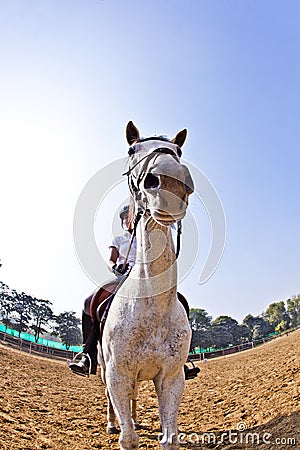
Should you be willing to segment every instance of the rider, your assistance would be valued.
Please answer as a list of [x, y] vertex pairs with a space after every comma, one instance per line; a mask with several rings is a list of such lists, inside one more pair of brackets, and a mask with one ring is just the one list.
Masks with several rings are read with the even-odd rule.
[[[77, 364], [74, 360], [68, 367], [75, 373], [81, 375], [88, 375], [91, 363], [91, 374], [96, 374], [97, 368], [97, 344], [99, 336], [99, 323], [92, 323], [91, 308], [95, 308], [111, 294], [115, 292], [118, 286], [122, 280], [127, 277], [135, 262], [136, 256], [136, 238], [134, 237], [130, 248], [125, 267], [123, 267], [127, 251], [130, 245], [131, 237], [133, 230], [134, 207], [131, 205], [126, 205], [120, 210], [119, 215], [124, 233], [114, 238], [110, 246], [109, 267], [114, 277], [104, 284], [100, 290], [98, 289], [87, 298], [84, 302], [84, 307], [82, 315], [83, 351], [80, 361]], [[98, 297], [100, 292], [100, 298], [95, 298]]]
[[[132, 238], [134, 215], [134, 205], [125, 205], [120, 211], [119, 215], [124, 233], [115, 237], [110, 247], [109, 266], [115, 277], [97, 290], [85, 300], [82, 316], [83, 348], [80, 361], [77, 363], [74, 361], [69, 364], [69, 367], [73, 373], [85, 376], [89, 374], [96, 374], [97, 368], [97, 344], [99, 337], [99, 322], [96, 321], [92, 322], [91, 312], [95, 308], [110, 295], [114, 293], [119, 285], [128, 275], [135, 263], [136, 257], [136, 237]], [[184, 368], [186, 380], [196, 377], [200, 369], [194, 366], [190, 370], [185, 364]], [[188, 318], [189, 316], [189, 309], [188, 304], [185, 298], [182, 294], [178, 293], [178, 298], [185, 308]]]

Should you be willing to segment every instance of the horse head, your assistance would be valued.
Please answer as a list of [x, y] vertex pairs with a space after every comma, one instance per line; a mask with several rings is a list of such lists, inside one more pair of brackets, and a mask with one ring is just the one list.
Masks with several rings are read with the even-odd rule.
[[154, 220], [163, 226], [168, 226], [177, 221], [182, 219], [185, 215], [189, 196], [194, 190], [193, 182], [189, 171], [187, 167], [180, 163], [180, 159], [182, 152], [181, 148], [186, 139], [187, 132], [186, 128], [178, 133], [173, 140], [162, 136], [155, 136], [147, 138], [140, 137], [139, 131], [131, 121], [127, 125], [126, 132], [127, 141], [130, 146], [129, 151], [129, 169], [127, 173], [129, 186], [131, 192], [140, 207], [144, 210], [149, 211]]

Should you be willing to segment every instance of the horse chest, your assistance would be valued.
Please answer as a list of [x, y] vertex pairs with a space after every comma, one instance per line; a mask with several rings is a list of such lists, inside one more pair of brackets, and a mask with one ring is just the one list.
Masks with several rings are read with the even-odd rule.
[[137, 360], [150, 361], [154, 359], [164, 360], [169, 357], [174, 359], [183, 352], [188, 351], [188, 347], [190, 336], [190, 329], [185, 317], [177, 317], [177, 320], [172, 321], [168, 318], [163, 319], [159, 317], [154, 317], [151, 313], [145, 314], [135, 314], [134, 319], [130, 313], [130, 308], [120, 309], [116, 308], [111, 313], [108, 320], [105, 340], [110, 348], [117, 350], [119, 355], [129, 354]]

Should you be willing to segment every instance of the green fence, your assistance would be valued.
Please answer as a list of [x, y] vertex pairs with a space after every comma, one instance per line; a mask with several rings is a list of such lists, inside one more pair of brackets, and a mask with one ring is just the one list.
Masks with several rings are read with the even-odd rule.
[[[49, 347], [60, 350], [67, 350], [66, 345], [61, 343], [50, 340], [39, 338], [37, 342], [37, 344], [43, 345], [47, 347]], [[6, 329], [5, 325], [1, 324], [0, 325], [0, 331], [8, 334], [15, 337], [19, 338], [19, 331], [8, 328]], [[31, 334], [30, 334], [22, 332], [20, 334], [20, 338], [27, 341], [35, 343], [35, 337]], [[68, 350], [72, 351], [76, 353], [82, 351], [82, 347], [80, 346], [71, 346]]]

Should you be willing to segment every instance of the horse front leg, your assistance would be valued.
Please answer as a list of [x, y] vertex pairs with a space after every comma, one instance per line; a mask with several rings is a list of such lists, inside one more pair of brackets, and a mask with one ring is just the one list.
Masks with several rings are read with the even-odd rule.
[[110, 434], [117, 434], [119, 433], [119, 429], [118, 431], [115, 421], [116, 421], [116, 415], [108, 392], [106, 387], [106, 391], [105, 391], [108, 402], [107, 411], [107, 433]]
[[[108, 404], [107, 407], [107, 433], [110, 434], [118, 434], [119, 430], [117, 429], [116, 424], [115, 422], [116, 418], [115, 412], [108, 392], [107, 387], [106, 387], [105, 392]], [[104, 385], [106, 386], [106, 370], [105, 369], [104, 364], [102, 364], [101, 367], [101, 377]]]
[[138, 437], [135, 432], [133, 422], [131, 417], [130, 398], [133, 398], [133, 393], [135, 384], [133, 380], [117, 373], [116, 369], [110, 370], [106, 367], [106, 380], [108, 393], [112, 403], [112, 405], [117, 417], [121, 431], [119, 440], [120, 450], [133, 450], [138, 448]]
[[162, 438], [159, 440], [163, 450], [179, 450], [180, 447], [178, 437], [178, 412], [184, 389], [185, 383], [183, 369], [182, 372], [175, 377], [171, 378], [164, 378], [160, 377], [154, 381], [159, 403], [159, 411], [162, 433]]

